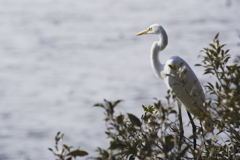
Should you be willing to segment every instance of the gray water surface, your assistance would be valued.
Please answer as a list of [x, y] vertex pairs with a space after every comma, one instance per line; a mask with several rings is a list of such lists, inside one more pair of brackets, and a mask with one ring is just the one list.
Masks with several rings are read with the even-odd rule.
[[[96, 155], [95, 149], [100, 146], [107, 146], [108, 142], [104, 133], [103, 109], [91, 107], [96, 103], [103, 102], [103, 99], [112, 100], [122, 99], [125, 101], [117, 108], [125, 113], [130, 112], [140, 116], [142, 112], [141, 106], [153, 104], [153, 97], [164, 99], [167, 89], [163, 81], [155, 77], [150, 66], [149, 53], [152, 42], [158, 39], [153, 35], [136, 37], [135, 34], [154, 23], [160, 23], [168, 33], [169, 39], [168, 47], [161, 53], [161, 62], [165, 61], [172, 55], [177, 55], [186, 60], [196, 73], [203, 85], [210, 77], [202, 76], [203, 68], [193, 66], [202, 60], [198, 57], [202, 48], [207, 46], [216, 33], [220, 32], [220, 39], [222, 43], [226, 43], [233, 57], [239, 53], [239, 48], [236, 44], [240, 41], [236, 32], [240, 27], [240, 1], [232, 0], [232, 5], [227, 6], [225, 0], [187, 0], [183, 1], [173, 0], [166, 1], [162, 0], [152, 0], [148, 1], [138, 0], [124, 0], [120, 1], [112, 0], [91, 0], [87, 1], [81, 0], [43, 0], [39, 1], [27, 0], [0, 0], [0, 7], [0, 148], [0, 160], [32, 160], [55, 159], [47, 148], [54, 147], [54, 137], [58, 130], [66, 134], [64, 143], [89, 151], [90, 155]], [[187, 117], [184, 124], [187, 125]]]

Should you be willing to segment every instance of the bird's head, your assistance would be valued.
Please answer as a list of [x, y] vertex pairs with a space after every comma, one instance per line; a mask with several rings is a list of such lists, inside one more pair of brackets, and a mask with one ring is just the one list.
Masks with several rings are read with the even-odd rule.
[[135, 35], [137, 36], [145, 34], [160, 34], [162, 30], [164, 30], [162, 26], [158, 24], [154, 24], [152, 25], [146, 29], [142, 31]]

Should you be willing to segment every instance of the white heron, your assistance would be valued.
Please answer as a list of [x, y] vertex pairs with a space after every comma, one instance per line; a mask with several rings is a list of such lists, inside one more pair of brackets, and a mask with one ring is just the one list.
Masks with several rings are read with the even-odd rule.
[[[174, 92], [177, 98], [179, 106], [181, 105], [185, 106], [186, 110], [189, 111], [188, 115], [192, 123], [193, 122], [190, 113], [201, 120], [203, 120], [203, 124], [206, 129], [207, 126], [209, 130], [213, 130], [209, 128], [210, 125], [204, 120], [209, 120], [202, 115], [206, 114], [206, 110], [204, 106], [205, 99], [205, 95], [203, 91], [202, 87], [197, 77], [193, 71], [187, 63], [181, 58], [177, 56], [173, 56], [168, 59], [165, 64], [162, 64], [159, 59], [159, 53], [164, 50], [168, 43], [168, 37], [166, 32], [162, 26], [158, 24], [153, 24], [145, 30], [138, 33], [137, 36], [145, 34], [155, 34], [159, 36], [159, 40], [152, 43], [150, 58], [152, 67], [154, 72], [157, 77], [163, 79], [169, 89]], [[192, 124], [194, 128], [195, 125]], [[201, 118], [204, 117], [204, 119]]]

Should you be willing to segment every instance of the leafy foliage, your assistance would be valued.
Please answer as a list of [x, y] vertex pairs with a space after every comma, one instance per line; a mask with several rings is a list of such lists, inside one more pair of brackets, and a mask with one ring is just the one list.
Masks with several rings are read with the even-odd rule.
[[167, 158], [167, 159], [175, 157], [177, 159], [185, 156], [187, 159], [187, 151], [192, 147], [192, 143], [190, 139], [185, 137], [181, 137], [177, 112], [174, 108], [173, 101], [171, 97], [170, 92], [168, 92], [169, 94], [167, 97], [169, 107], [165, 108], [162, 104], [161, 101], [157, 101], [153, 106], [142, 106], [144, 113], [140, 119], [134, 115], [129, 113], [125, 115], [121, 114], [116, 116], [110, 113], [108, 108], [110, 103], [115, 104], [105, 100], [105, 104], [101, 104], [107, 113], [106, 115], [111, 114], [109, 119], [106, 119], [107, 129], [106, 133], [111, 140], [109, 148], [104, 150], [100, 148], [98, 150], [100, 156], [95, 159], [99, 160], [114, 159], [118, 160], [129, 159], [133, 160], [136, 159], [156, 159]]
[[[213, 138], [208, 139], [209, 132], [203, 130], [201, 126], [197, 126], [195, 131], [187, 137], [184, 133], [184, 128], [181, 115], [181, 108], [175, 106], [176, 102], [174, 94], [168, 91], [166, 98], [166, 105], [162, 105], [162, 101], [158, 100], [152, 105], [146, 106], [142, 106], [143, 110], [143, 114], [140, 118], [131, 113], [125, 113], [115, 114], [115, 108], [122, 100], [111, 102], [106, 100], [102, 103], [94, 105], [104, 109], [106, 128], [106, 134], [110, 140], [109, 147], [105, 149], [99, 147], [97, 150], [99, 156], [91, 159], [102, 160], [152, 160], [167, 159], [178, 160], [182, 159], [211, 160], [226, 159], [235, 160], [240, 159], [240, 120], [238, 117], [240, 114], [240, 74], [239, 57], [235, 58], [231, 64], [228, 62], [231, 58], [228, 50], [224, 50], [224, 45], [220, 44], [217, 34], [208, 48], [203, 49], [202, 62], [196, 65], [205, 68], [204, 74], [215, 77], [216, 83], [207, 82], [206, 86], [209, 97], [205, 102], [205, 106], [209, 111], [204, 116], [209, 116], [209, 112], [213, 115], [212, 119], [215, 129], [218, 133], [212, 136]], [[58, 142], [64, 137], [59, 132], [55, 138], [56, 144], [56, 152], [50, 149], [59, 160], [70, 160], [79, 156], [84, 156], [88, 153], [78, 149], [71, 152], [71, 147], [64, 144], [60, 150]], [[182, 81], [185, 71], [180, 72], [178, 66], [169, 66], [176, 71], [175, 75], [183, 87], [188, 82]], [[225, 134], [225, 140], [218, 139], [219, 134]]]
[[55, 151], [51, 148], [48, 149], [57, 157], [59, 158], [55, 160], [72, 160], [73, 158], [80, 157], [88, 155], [88, 153], [86, 151], [78, 149], [71, 151], [72, 148], [74, 148], [65, 144], [62, 144], [61, 148], [59, 142], [62, 141], [64, 136], [65, 135], [60, 133], [62, 132], [58, 132], [55, 137], [55, 147], [56, 151]]
[[228, 62], [231, 57], [228, 50], [222, 50], [225, 44], [221, 45], [218, 38], [219, 34], [217, 34], [214, 39], [209, 48], [204, 48], [203, 52], [204, 52], [202, 64], [197, 64], [205, 68], [204, 74], [209, 74], [215, 77], [216, 79], [215, 85], [209, 82], [208, 82], [206, 86], [210, 95], [214, 97], [208, 100], [208, 107], [212, 109], [215, 113], [215, 117], [216, 122], [215, 127], [219, 130], [218, 134], [225, 133], [229, 138], [222, 144], [218, 143], [218, 140], [213, 140], [211, 144], [207, 149], [207, 156], [213, 156], [214, 158], [218, 158], [223, 157], [227, 159], [236, 159], [238, 154], [240, 153], [240, 121], [239, 117], [240, 113], [240, 73], [239, 56], [235, 58], [232, 65], [228, 65]]

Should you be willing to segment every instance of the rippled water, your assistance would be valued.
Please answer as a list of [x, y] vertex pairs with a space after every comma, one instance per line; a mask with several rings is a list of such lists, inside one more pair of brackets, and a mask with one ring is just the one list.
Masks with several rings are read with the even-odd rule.
[[148, 105], [154, 102], [153, 97], [163, 99], [167, 89], [163, 82], [155, 77], [150, 66], [149, 55], [150, 47], [153, 41], [158, 39], [155, 35], [136, 37], [135, 34], [154, 23], [161, 23], [169, 35], [169, 44], [165, 51], [160, 55], [163, 62], [171, 55], [178, 55], [185, 59], [194, 70], [203, 84], [207, 81], [207, 77], [202, 76], [202, 69], [193, 65], [200, 62], [199, 51], [209, 43], [218, 31], [220, 34], [220, 39], [222, 43], [227, 43], [232, 52], [233, 56], [239, 53], [237, 32], [240, 27], [240, 3], [236, 0], [231, 1], [233, 5], [227, 6], [224, 0], [214, 0], [210, 1], [204, 0], [193, 1], [189, 0], [182, 1], [172, 0], [167, 1], [159, 0], [144, 1], [134, 0], [130, 1], [126, 0], [119, 1], [109, 0], [102, 1], [94, 0], [89, 1], [77, 0], [43, 0], [39, 1], [25, 0], [0, 0], [0, 7], [0, 134], [0, 160], [29, 160], [55, 159], [51, 153], [46, 148], [54, 146], [54, 136], [59, 130], [66, 134], [65, 143], [88, 150], [91, 155], [95, 155], [94, 150], [99, 146], [107, 146], [107, 141], [104, 133], [103, 110], [91, 106], [96, 103], [102, 102], [104, 98], [111, 100], [124, 99], [123, 103], [119, 106], [119, 110], [126, 112], [131, 112], [138, 115], [142, 113], [141, 104]]

